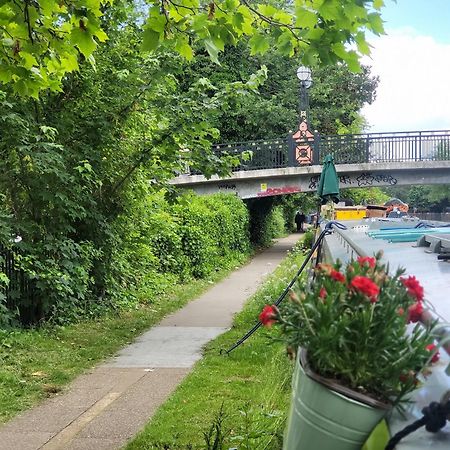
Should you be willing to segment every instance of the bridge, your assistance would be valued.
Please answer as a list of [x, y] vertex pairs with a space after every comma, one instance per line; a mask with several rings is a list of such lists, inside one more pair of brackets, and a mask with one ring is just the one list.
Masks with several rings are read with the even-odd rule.
[[240, 158], [241, 164], [235, 167], [229, 177], [221, 178], [214, 176], [209, 179], [200, 174], [184, 173], [171, 181], [172, 185], [193, 190], [201, 195], [217, 192], [232, 192], [244, 199], [304, 192], [315, 191], [321, 171], [321, 164], [326, 155], [331, 154], [334, 158], [342, 189], [358, 187], [433, 184], [450, 184], [450, 130], [339, 135], [328, 135], [322, 136], [318, 133], [311, 133], [307, 128], [307, 123], [301, 122], [298, 131], [285, 138], [215, 145], [213, 150], [217, 156], [231, 155]]

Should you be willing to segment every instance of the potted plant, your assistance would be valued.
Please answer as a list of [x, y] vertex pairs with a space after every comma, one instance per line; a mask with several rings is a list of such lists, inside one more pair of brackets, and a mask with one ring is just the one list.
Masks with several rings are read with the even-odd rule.
[[284, 450], [360, 450], [372, 430], [394, 405], [398, 405], [417, 387], [419, 374], [430, 363], [438, 358], [432, 336], [432, 325], [425, 327], [417, 323], [423, 311], [423, 288], [414, 276], [405, 277], [403, 269], [390, 276], [387, 266], [381, 263], [381, 253], [373, 257], [360, 257], [344, 266], [339, 261], [334, 265], [321, 264], [316, 267], [314, 280], [307, 290], [298, 283], [291, 293], [290, 300], [280, 307], [266, 306], [260, 316], [263, 325], [277, 324], [287, 344], [289, 353], [297, 355], [293, 384], [293, 394], [284, 443]]

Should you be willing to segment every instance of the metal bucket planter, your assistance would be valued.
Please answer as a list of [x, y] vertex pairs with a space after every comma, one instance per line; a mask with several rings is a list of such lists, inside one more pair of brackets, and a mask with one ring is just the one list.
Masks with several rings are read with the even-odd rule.
[[384, 404], [364, 395], [341, 386], [312, 372], [306, 360], [306, 351], [300, 351], [293, 378], [291, 406], [284, 438], [283, 450], [361, 450], [370, 433], [390, 409], [389, 405]]

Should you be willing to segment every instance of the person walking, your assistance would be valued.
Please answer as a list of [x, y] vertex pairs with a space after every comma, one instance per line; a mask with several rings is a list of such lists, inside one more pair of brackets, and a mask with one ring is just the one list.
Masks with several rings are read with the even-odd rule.
[[297, 232], [303, 232], [303, 227], [306, 217], [303, 212], [299, 211], [298, 210], [295, 216], [295, 221], [297, 228]]

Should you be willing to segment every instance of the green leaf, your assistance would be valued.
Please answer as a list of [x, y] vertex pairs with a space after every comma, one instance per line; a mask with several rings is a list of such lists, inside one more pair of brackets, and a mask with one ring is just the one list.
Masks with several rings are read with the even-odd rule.
[[175, 42], [175, 48], [178, 53], [189, 61], [192, 60], [193, 56], [193, 52], [192, 48], [189, 44], [187, 36], [178, 36]]
[[307, 9], [303, 8], [297, 8], [296, 11], [296, 21], [295, 23], [297, 27], [308, 28], [312, 28], [316, 25], [318, 20], [318, 16], [313, 12]]
[[204, 40], [204, 44], [207, 51], [212, 61], [218, 64], [220, 64], [218, 58], [218, 54], [219, 50], [217, 46], [215, 44], [211, 38]]
[[307, 32], [306, 37], [312, 41], [317, 41], [321, 39], [325, 32], [322, 28], [313, 28]]
[[275, 7], [269, 4], [263, 4], [258, 6], [258, 11], [262, 14], [267, 17], [271, 17], [275, 15], [278, 11]]
[[369, 55], [370, 53], [370, 48], [368, 43], [366, 42], [365, 37], [363, 33], [358, 33], [355, 38], [355, 39], [359, 52], [364, 55]]
[[277, 41], [277, 45], [280, 52], [285, 55], [292, 56], [293, 56], [293, 53], [294, 49], [292, 40], [293, 38], [292, 34], [288, 31], [284, 31], [280, 36]]
[[259, 54], [263, 54], [269, 49], [270, 45], [266, 36], [262, 34], [258, 33], [258, 34], [253, 35], [249, 42], [251, 50], [251, 55]]
[[156, 49], [158, 47], [160, 39], [160, 33], [149, 28], [146, 28], [143, 33], [142, 50], [147, 51], [152, 51]]
[[84, 30], [78, 27], [72, 30], [71, 35], [71, 40], [73, 44], [77, 46], [80, 51], [86, 58], [90, 56], [94, 51], [96, 49], [97, 45], [92, 35], [88, 30]]
[[320, 14], [324, 19], [329, 21], [334, 20], [339, 16], [339, 12], [338, 5], [333, 1], [326, 1], [320, 6], [319, 11]]
[[163, 32], [167, 24], [167, 20], [165, 16], [161, 14], [158, 7], [152, 7], [149, 13], [149, 17], [146, 23], [146, 28], [148, 28], [158, 32], [161, 33]]
[[105, 42], [108, 38], [107, 34], [101, 29], [98, 29], [97, 31], [93, 33], [96, 38], [100, 41], [98, 42]]
[[382, 34], [384, 33], [384, 29], [383, 22], [379, 14], [377, 13], [370, 13], [368, 16], [370, 27], [374, 33], [378, 34]]
[[362, 71], [357, 53], [354, 51], [349, 51], [344, 59], [348, 66], [351, 71], [355, 73], [359, 73]]
[[336, 43], [331, 46], [332, 51], [340, 58], [344, 60], [348, 57], [347, 51], [346, 50], [344, 44], [340, 43]]
[[79, 67], [77, 57], [73, 54], [68, 53], [62, 57], [61, 58], [61, 68], [66, 71], [68, 72], [72, 72], [73, 71], [78, 70]]
[[20, 55], [21, 57], [24, 62], [23, 65], [26, 69], [30, 69], [34, 66], [38, 66], [38, 63], [36, 59], [32, 54], [22, 51], [21, 50]]
[[374, 0], [373, 3], [373, 7], [378, 10], [382, 8], [383, 6], [384, 8], [384, 0]]
[[12, 73], [11, 70], [8, 69], [0, 66], [0, 82], [5, 83], [5, 84], [11, 81], [12, 77]]
[[232, 17], [232, 25], [239, 30], [242, 30], [242, 26], [244, 22], [244, 17], [241, 12], [236, 12]]

